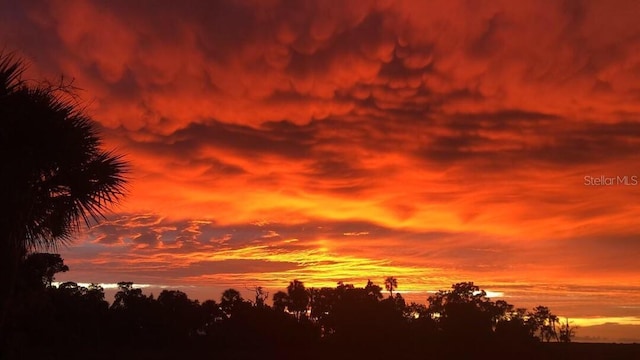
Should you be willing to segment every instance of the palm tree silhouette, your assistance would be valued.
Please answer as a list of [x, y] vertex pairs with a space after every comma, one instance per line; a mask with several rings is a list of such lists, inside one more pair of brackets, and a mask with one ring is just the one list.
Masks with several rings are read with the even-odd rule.
[[102, 143], [92, 119], [83, 112], [74, 99], [70, 85], [30, 84], [21, 79], [25, 68], [24, 63], [10, 54], [0, 53], [0, 171], [3, 184], [0, 188], [1, 203], [0, 232], [0, 281], [3, 285], [0, 291], [0, 329], [13, 290], [18, 264], [28, 253], [37, 249], [55, 249], [58, 245], [67, 243], [83, 222], [87, 225], [104, 217], [104, 211], [123, 196], [127, 166], [122, 157], [101, 149]]
[[397, 279], [393, 277], [387, 277], [385, 280], [385, 286], [386, 290], [390, 292], [390, 297], [393, 297], [393, 290], [397, 289], [398, 286]]

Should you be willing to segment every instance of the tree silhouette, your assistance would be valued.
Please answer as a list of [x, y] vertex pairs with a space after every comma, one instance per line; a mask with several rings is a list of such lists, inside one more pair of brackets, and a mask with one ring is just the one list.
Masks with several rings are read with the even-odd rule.
[[92, 300], [97, 302], [101, 302], [105, 301], [105, 298], [104, 289], [101, 285], [94, 283], [90, 283], [87, 289], [86, 297]]
[[556, 329], [556, 325], [558, 322], [558, 317], [554, 314], [552, 314], [548, 307], [544, 306], [537, 306], [533, 312], [529, 313], [529, 321], [533, 329], [534, 333], [537, 332], [540, 340], [548, 342], [552, 339], [558, 340], [558, 337]]
[[281, 312], [284, 312], [288, 305], [289, 301], [287, 293], [286, 293], [282, 291], [279, 291], [273, 294], [273, 304], [274, 310]]
[[238, 290], [230, 288], [226, 290], [222, 293], [220, 305], [221, 308], [227, 317], [231, 317], [236, 310], [244, 304], [244, 300]]
[[406, 303], [404, 299], [400, 293], [396, 293], [395, 297], [391, 297], [385, 300], [392, 305], [393, 310], [394, 310], [401, 314], [403, 313], [405, 308], [406, 308]]
[[37, 287], [50, 287], [54, 279], [56, 273], [65, 272], [69, 270], [68, 266], [65, 265], [63, 260], [59, 254], [41, 253], [32, 253], [20, 264], [20, 270], [24, 285], [32, 288]]
[[87, 293], [87, 289], [83, 287], [78, 285], [77, 283], [69, 281], [70, 282], [65, 282], [60, 284], [58, 287], [58, 291], [62, 293], [64, 293], [68, 296], [76, 296], [80, 297], [85, 295]]
[[223, 321], [226, 316], [219, 305], [213, 300], [206, 300], [201, 304], [200, 308], [201, 318], [202, 330], [207, 333], [211, 333], [216, 323]]
[[142, 289], [133, 287], [133, 282], [120, 282], [116, 285], [118, 285], [119, 290], [114, 297], [114, 301], [111, 306], [112, 309], [124, 309], [139, 308], [143, 303], [149, 299], [149, 298], [142, 293]]
[[189, 299], [186, 293], [176, 290], [163, 290], [157, 298], [157, 302], [160, 306], [160, 314], [162, 318], [162, 325], [164, 336], [169, 341], [175, 341], [189, 336], [205, 326], [203, 321], [199, 303]]
[[[377, 299], [382, 299], [383, 296], [381, 291], [381, 287], [375, 284], [370, 280], [369, 279], [365, 287], [366, 288], [364, 288], [368, 295]], [[396, 285], [397, 287], [397, 283], [396, 281]]]
[[265, 306], [265, 301], [268, 297], [269, 292], [266, 292], [262, 286], [255, 286], [254, 288], [249, 290], [253, 290], [255, 294], [255, 306], [261, 308]]
[[390, 294], [389, 298], [393, 297], [393, 292], [398, 286], [397, 279], [393, 277], [387, 277], [385, 280], [385, 288]]
[[435, 316], [443, 332], [456, 341], [464, 341], [478, 344], [485, 341], [493, 332], [493, 320], [496, 316], [500, 316], [500, 312], [490, 300], [486, 296], [486, 292], [482, 290], [472, 282], [463, 282], [452, 285], [452, 290], [438, 291], [435, 295], [428, 298], [429, 306], [429, 312]]
[[575, 326], [571, 326], [569, 323], [569, 319], [565, 317], [565, 323], [562, 323], [559, 330], [559, 334], [558, 339], [560, 342], [569, 343], [575, 335]]
[[310, 314], [311, 318], [320, 326], [320, 331], [323, 337], [324, 336], [331, 334], [335, 327], [334, 310], [338, 299], [336, 290], [328, 287], [321, 288], [313, 288], [309, 289], [310, 299], [310, 305], [311, 309]]
[[293, 280], [287, 288], [288, 301], [288, 310], [294, 313], [297, 319], [299, 320], [303, 317], [306, 312], [309, 301], [309, 294], [306, 289], [304, 285], [301, 281], [297, 280]]
[[411, 321], [418, 319], [430, 318], [430, 314], [426, 305], [412, 302], [405, 307], [403, 315], [406, 318]]
[[23, 62], [12, 55], [0, 53], [0, 172], [3, 176], [3, 185], [0, 189], [1, 206], [0, 229], [0, 282], [5, 284], [0, 291], [0, 334], [13, 291], [19, 261], [29, 252], [39, 248], [50, 249], [69, 240], [81, 223], [100, 219], [108, 206], [120, 199], [124, 192], [126, 164], [121, 157], [101, 149], [101, 140], [91, 118], [85, 114], [73, 97], [73, 89], [69, 85], [29, 84], [21, 78], [25, 68]]

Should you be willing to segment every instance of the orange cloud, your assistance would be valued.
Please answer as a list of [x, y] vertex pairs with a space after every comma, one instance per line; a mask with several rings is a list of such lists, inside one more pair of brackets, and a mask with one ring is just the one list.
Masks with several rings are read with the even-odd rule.
[[[424, 300], [426, 292], [447, 287], [452, 282], [472, 279], [526, 305], [554, 305], [573, 317], [631, 317], [639, 302], [621, 282], [635, 286], [640, 278], [636, 264], [640, 249], [637, 241], [640, 192], [638, 164], [640, 29], [637, 24], [638, 3], [574, 2], [562, 3], [363, 1], [341, 4], [314, 2], [155, 2], [152, 10], [145, 4], [51, 1], [13, 4], [0, 14], [0, 28], [5, 46], [18, 49], [30, 61], [29, 78], [73, 76], [91, 115], [99, 122], [106, 145], [125, 153], [132, 166], [130, 196], [105, 222], [82, 234], [64, 255], [73, 270], [64, 276], [111, 283], [122, 280], [201, 287], [261, 283], [275, 288], [296, 277], [314, 286], [331, 285], [339, 280], [358, 282], [395, 275], [404, 288]], [[614, 178], [616, 183], [599, 187], [589, 179]], [[603, 294], [613, 294], [615, 306], [602, 305]]]

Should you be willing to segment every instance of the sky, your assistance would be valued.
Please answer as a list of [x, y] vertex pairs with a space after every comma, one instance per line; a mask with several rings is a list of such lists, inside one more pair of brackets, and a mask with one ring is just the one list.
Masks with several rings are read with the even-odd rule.
[[424, 303], [429, 293], [468, 280], [520, 307], [549, 306], [553, 312], [579, 326], [578, 340], [640, 342], [640, 103], [640, 1], [277, 1], [0, 1], [0, 48], [17, 53], [29, 63], [26, 78], [74, 81], [82, 108], [96, 120], [105, 148], [125, 155], [130, 164], [128, 193], [104, 221], [80, 232], [71, 245], [59, 249], [71, 270], [57, 279], [109, 284], [130, 280], [157, 294], [164, 287], [183, 290], [195, 299], [219, 298], [222, 289], [237, 287], [249, 299], [252, 287], [261, 286], [275, 293], [297, 278], [309, 287], [334, 286], [339, 280], [361, 286], [369, 279], [381, 285], [387, 276], [395, 276], [406, 299]]

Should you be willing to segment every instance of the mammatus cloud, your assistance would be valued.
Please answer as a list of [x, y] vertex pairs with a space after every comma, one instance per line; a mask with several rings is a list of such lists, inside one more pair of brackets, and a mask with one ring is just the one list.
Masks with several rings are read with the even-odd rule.
[[[639, 177], [637, 148], [639, 144], [640, 43], [637, 2], [568, 2], [562, 3], [363, 1], [345, 3], [224, 1], [195, 3], [155, 2], [153, 6], [126, 2], [26, 2], [1, 4], [0, 21], [3, 47], [17, 50], [30, 61], [29, 78], [71, 76], [82, 91], [89, 112], [99, 123], [107, 145], [126, 153], [132, 167], [130, 197], [102, 224], [85, 233], [65, 255], [75, 273], [107, 283], [121, 276], [137, 276], [147, 283], [191, 284], [261, 282], [275, 285], [296, 277], [315, 285], [396, 275], [408, 290], [424, 291], [471, 278], [529, 302], [525, 293], [514, 292], [514, 286], [528, 286], [534, 292], [567, 293], [576, 309], [603, 308], [601, 316], [628, 316], [640, 300], [614, 290], [622, 308], [604, 308], [601, 298], [576, 290], [576, 286], [602, 286], [613, 283], [636, 284], [640, 275], [636, 266], [640, 186], [590, 186], [584, 177]], [[552, 299], [563, 311], [572, 312], [570, 305]]]

